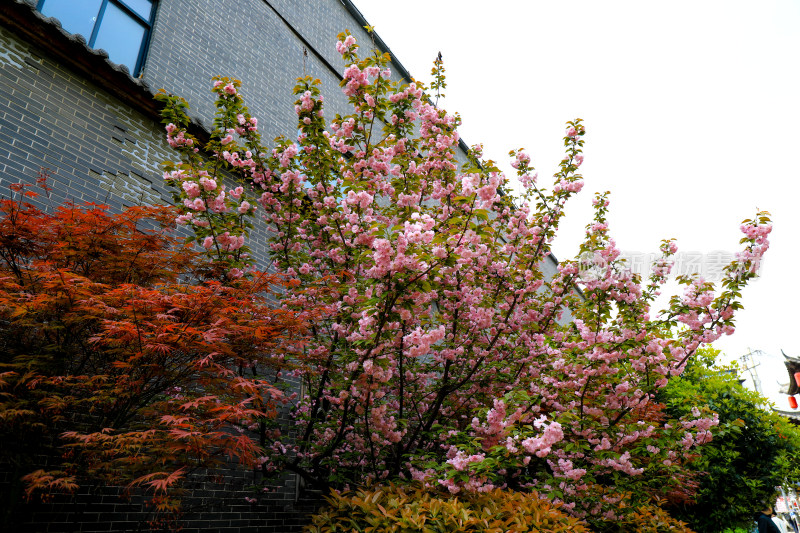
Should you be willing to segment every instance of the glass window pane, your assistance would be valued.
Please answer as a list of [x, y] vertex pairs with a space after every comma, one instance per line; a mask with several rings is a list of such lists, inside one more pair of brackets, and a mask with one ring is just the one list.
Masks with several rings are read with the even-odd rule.
[[97, 49], [101, 48], [107, 51], [111, 61], [120, 64], [126, 65], [132, 74], [136, 75], [134, 71], [145, 33], [145, 27], [133, 19], [113, 3], [109, 2], [106, 7], [94, 45]]
[[136, 13], [140, 16], [149, 23], [152, 9], [152, 0], [121, 0], [127, 7]]
[[102, 0], [46, 0], [41, 9], [42, 14], [48, 17], [54, 17], [58, 19], [65, 30], [71, 33], [75, 33], [83, 35], [88, 41], [91, 35], [100, 7]]

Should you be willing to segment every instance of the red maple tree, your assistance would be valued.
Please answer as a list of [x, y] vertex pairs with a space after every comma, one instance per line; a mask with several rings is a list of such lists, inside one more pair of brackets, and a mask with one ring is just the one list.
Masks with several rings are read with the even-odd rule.
[[[217, 268], [184, 245], [171, 231], [176, 212], [162, 206], [128, 208], [116, 215], [100, 204], [64, 204], [48, 214], [29, 203], [38, 193], [20, 184], [12, 186], [12, 197], [0, 200], [0, 435], [4, 459], [19, 465], [27, 497], [75, 491], [84, 480], [146, 489], [159, 512], [179, 509], [182, 482], [194, 471], [208, 472], [227, 462], [253, 468], [263, 461], [265, 441], [280, 406], [285, 400], [280, 374], [288, 356], [302, 345], [304, 325], [294, 314], [271, 306], [271, 295], [286, 288], [281, 277], [260, 273], [238, 280], [226, 280]], [[38, 184], [47, 192], [45, 177]]]

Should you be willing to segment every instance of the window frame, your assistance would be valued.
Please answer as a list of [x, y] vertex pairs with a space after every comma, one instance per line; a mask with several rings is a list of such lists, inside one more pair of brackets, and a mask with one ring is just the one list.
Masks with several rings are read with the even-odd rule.
[[[151, 0], [152, 6], [149, 20], [142, 17], [123, 0], [101, 0], [100, 8], [96, 16], [97, 18], [93, 25], [92, 31], [90, 36], [84, 36], [87, 41], [87, 45], [94, 50], [97, 36], [105, 14], [106, 9], [109, 3], [113, 4], [120, 9], [127, 15], [144, 26], [144, 33], [142, 37], [136, 62], [130, 76], [136, 77], [140, 76], [149, 48], [151, 34], [157, 8], [158, 0]], [[49, 0], [37, 0], [36, 9], [41, 13], [43, 7]]]

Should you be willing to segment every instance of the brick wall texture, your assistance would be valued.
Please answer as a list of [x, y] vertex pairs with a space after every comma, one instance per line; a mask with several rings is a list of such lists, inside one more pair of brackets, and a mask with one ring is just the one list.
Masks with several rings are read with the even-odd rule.
[[[173, 157], [158, 121], [121, 102], [113, 87], [99, 87], [68, 65], [57, 62], [46, 49], [37, 48], [0, 25], [0, 194], [7, 195], [9, 183], [32, 182], [41, 168], [49, 169], [54, 190], [49, 201], [42, 200], [42, 207], [52, 207], [65, 201], [106, 203], [115, 211], [127, 205], [161, 203], [168, 193], [162, 186], [161, 162]], [[347, 103], [338, 86], [343, 66], [334, 46], [337, 34], [349, 28], [364, 45], [371, 39], [339, 0], [160, 0], [142, 78], [154, 92], [161, 88], [188, 99], [193, 117], [208, 127], [213, 119], [212, 75], [223, 75], [242, 79], [244, 96], [266, 140], [281, 134], [291, 136], [297, 131], [292, 90], [296, 78], [307, 74], [323, 80], [327, 118], [347, 111]], [[255, 504], [246, 503], [255, 473], [230, 470], [221, 485], [197, 481], [183, 522], [184, 532], [298, 532], [319, 500], [318, 494], [298, 498], [295, 476], [287, 475]], [[19, 503], [17, 474], [7, 465], [0, 465], [0, 489], [7, 506], [0, 526], [5, 532], [146, 531], [151, 517], [138, 496], [125, 501], [115, 488], [84, 487], [79, 494], [45, 503]], [[251, 244], [261, 264], [266, 264], [265, 228], [258, 228]]]

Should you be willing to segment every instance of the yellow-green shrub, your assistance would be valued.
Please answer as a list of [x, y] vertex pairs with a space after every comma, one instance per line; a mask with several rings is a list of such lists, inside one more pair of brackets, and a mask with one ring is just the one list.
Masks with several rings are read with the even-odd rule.
[[338, 532], [381, 533], [386, 532], [409, 533], [415, 532], [428, 533], [462, 532], [505, 533], [537, 532], [546, 533], [590, 533], [585, 523], [562, 512], [552, 503], [540, 498], [536, 493], [526, 493], [496, 489], [487, 493], [454, 496], [447, 493], [425, 491], [417, 486], [389, 485], [345, 493], [332, 492], [327, 499], [328, 505], [315, 516], [312, 524], [305, 529], [309, 533], [334, 533]]
[[636, 510], [631, 512], [618, 522], [620, 533], [695, 533], [685, 523], [672, 517], [663, 509], [655, 503], [638, 506]]

